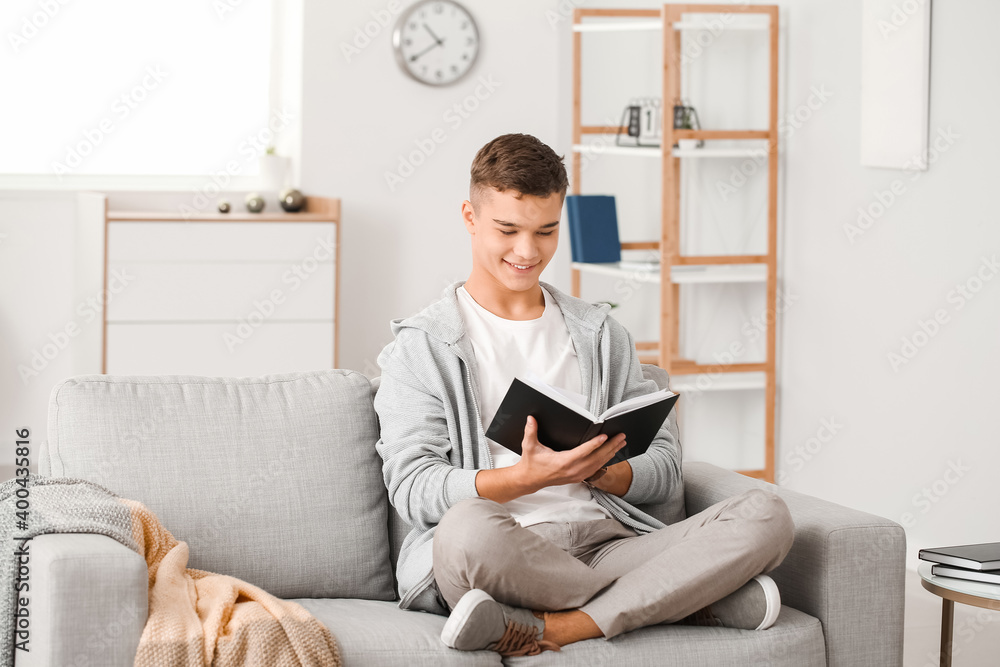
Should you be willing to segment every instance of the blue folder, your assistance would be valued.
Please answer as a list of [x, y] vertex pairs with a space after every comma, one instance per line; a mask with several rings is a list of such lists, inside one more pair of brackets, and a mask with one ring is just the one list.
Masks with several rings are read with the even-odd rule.
[[614, 196], [604, 195], [567, 195], [566, 200], [567, 215], [569, 227], [572, 261], [594, 263], [618, 262], [621, 258], [615, 200]]

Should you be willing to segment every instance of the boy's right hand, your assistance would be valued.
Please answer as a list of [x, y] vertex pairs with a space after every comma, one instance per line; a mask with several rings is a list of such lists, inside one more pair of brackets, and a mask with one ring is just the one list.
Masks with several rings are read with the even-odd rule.
[[522, 444], [521, 458], [515, 466], [526, 483], [536, 490], [551, 486], [583, 482], [597, 473], [625, 444], [625, 433], [619, 434], [609, 439], [604, 435], [599, 435], [571, 450], [563, 451], [552, 450], [539, 441], [537, 435], [537, 421], [530, 415], [527, 419]]

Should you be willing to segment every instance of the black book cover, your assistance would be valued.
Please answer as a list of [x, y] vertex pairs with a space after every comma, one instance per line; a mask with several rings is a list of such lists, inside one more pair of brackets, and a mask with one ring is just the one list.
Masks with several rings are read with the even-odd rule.
[[923, 549], [918, 552], [918, 557], [923, 560], [979, 571], [1000, 569], [1000, 543], [982, 543], [984, 544], [963, 545]]
[[679, 395], [664, 393], [664, 399], [597, 423], [515, 377], [486, 433], [489, 438], [520, 455], [527, 416], [532, 415], [538, 423], [538, 440], [544, 445], [559, 452], [572, 449], [602, 433], [612, 437], [624, 431], [627, 443], [606, 465], [619, 462], [644, 453], [667, 418]]
[[954, 567], [938, 564], [933, 564], [931, 570], [933, 575], [960, 579], [968, 581], [974, 581], [1000, 585], [1000, 572], [995, 570], [977, 571], [958, 567]]

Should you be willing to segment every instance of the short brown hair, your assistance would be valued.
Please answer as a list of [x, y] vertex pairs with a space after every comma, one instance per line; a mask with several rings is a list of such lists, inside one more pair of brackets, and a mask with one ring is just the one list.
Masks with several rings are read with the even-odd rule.
[[523, 195], [530, 195], [544, 198], [554, 193], [564, 197], [568, 187], [568, 179], [562, 156], [558, 156], [550, 147], [532, 135], [524, 134], [506, 134], [493, 139], [479, 150], [471, 165], [470, 200], [475, 208], [484, 190], [491, 186], [499, 191], [514, 190]]

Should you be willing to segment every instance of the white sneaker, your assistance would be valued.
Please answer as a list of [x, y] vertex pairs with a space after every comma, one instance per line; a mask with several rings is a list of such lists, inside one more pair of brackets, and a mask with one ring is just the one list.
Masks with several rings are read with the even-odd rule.
[[559, 651], [560, 647], [555, 643], [541, 639], [544, 629], [544, 621], [538, 618], [529, 610], [512, 607], [495, 601], [488, 593], [479, 589], [472, 589], [463, 595], [452, 611], [442, 631], [441, 639], [448, 647], [466, 651], [481, 650], [493, 650], [505, 656], [535, 655], [545, 650]]
[[772, 626], [777, 619], [781, 606], [780, 595], [776, 584], [773, 579], [766, 575], [757, 575], [734, 592], [709, 606], [711, 614], [725, 627], [753, 630], [763, 630]]

